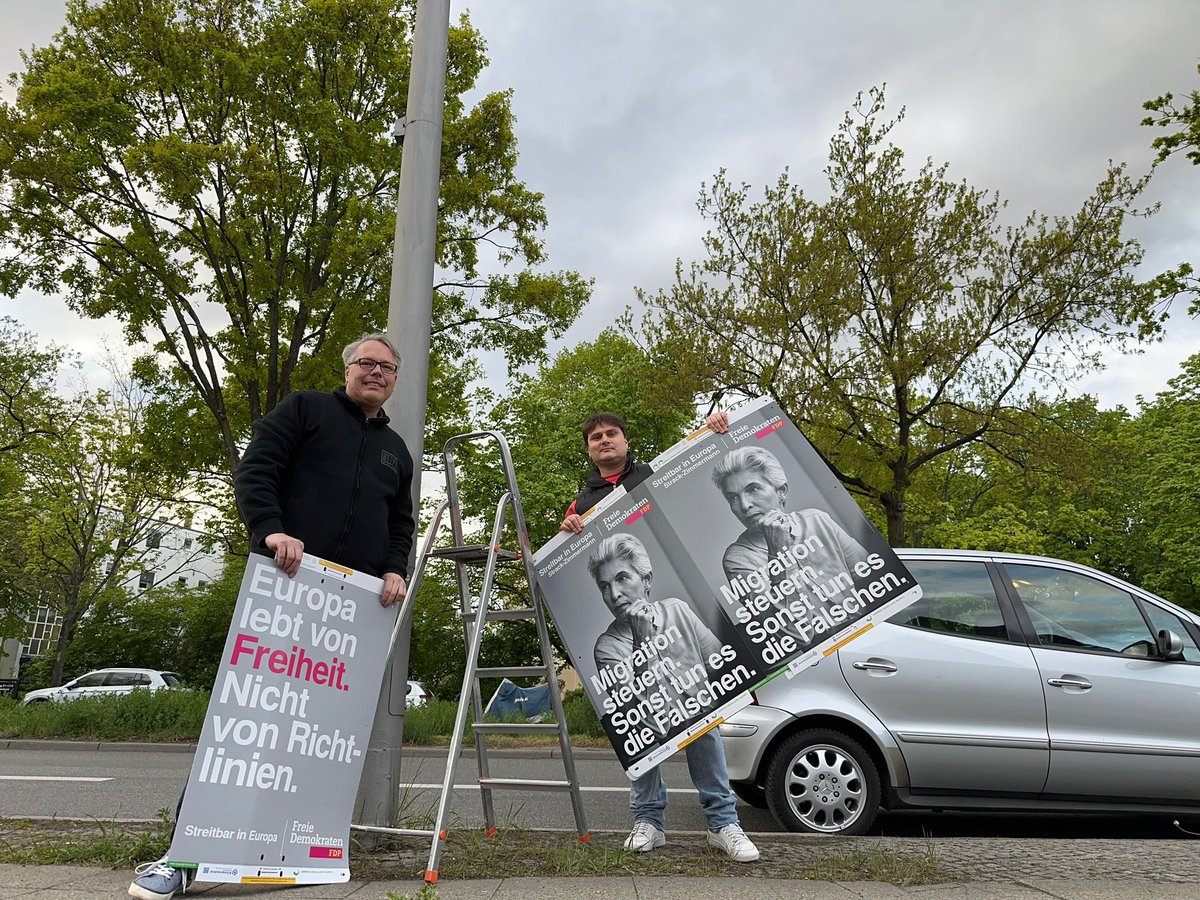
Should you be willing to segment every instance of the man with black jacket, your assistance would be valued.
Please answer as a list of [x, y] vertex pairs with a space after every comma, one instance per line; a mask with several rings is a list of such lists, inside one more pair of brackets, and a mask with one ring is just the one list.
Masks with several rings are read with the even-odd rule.
[[[592, 415], [581, 428], [588, 454], [594, 464], [585, 484], [567, 511], [559, 530], [578, 533], [583, 529], [582, 517], [619, 486], [632, 489], [653, 473], [650, 465], [635, 462], [629, 448], [624, 420], [617, 414], [605, 412]], [[690, 775], [699, 795], [708, 826], [707, 842], [737, 862], [753, 862], [759, 858], [759, 851], [740, 826], [719, 733], [714, 729], [691, 741], [685, 749]], [[661, 626], [662, 606], [657, 608], [649, 602], [650, 568], [642, 543], [625, 535], [626, 545], [605, 555], [602, 548], [621, 543], [619, 536], [607, 540], [589, 568], [605, 600], [619, 620], [614, 623], [616, 631], [641, 629], [649, 633]], [[633, 829], [623, 844], [626, 850], [647, 853], [665, 845], [667, 787], [657, 766], [631, 782], [630, 806], [634, 819]], [[707, 418], [706, 425], [718, 434], [728, 431], [728, 414], [718, 411]], [[620, 574], [610, 577], [605, 566], [610, 566]], [[597, 645], [597, 660], [601, 658], [600, 641]], [[618, 580], [624, 587], [613, 587]]]
[[[392, 430], [382, 408], [395, 390], [400, 355], [384, 334], [366, 334], [343, 349], [345, 385], [332, 392], [303, 391], [291, 393], [254, 426], [254, 434], [234, 477], [237, 506], [251, 532], [251, 551], [272, 557], [289, 576], [296, 576], [305, 552], [384, 579], [381, 604], [387, 607], [405, 597], [408, 558], [415, 528], [411, 495], [413, 460], [402, 438]], [[190, 873], [168, 865], [165, 858], [142, 866], [127, 893], [138, 900], [168, 900], [185, 887]]]
[[273, 556], [280, 568], [295, 576], [304, 551], [384, 579], [383, 606], [404, 598], [407, 566], [414, 530], [411, 496], [413, 462], [404, 441], [390, 428], [382, 407], [396, 387], [398, 356], [383, 334], [368, 334], [344, 348], [345, 386], [330, 393], [303, 391], [289, 395], [259, 422], [234, 478], [238, 507], [251, 532], [251, 551]]
[[650, 466], [644, 463], [637, 463], [629, 451], [625, 421], [615, 413], [600, 412], [590, 417], [581, 428], [588, 454], [594, 464], [587, 478], [585, 486], [571, 504], [560, 526], [560, 530], [578, 533], [582, 530], [582, 517], [619, 485], [630, 491], [652, 473]]

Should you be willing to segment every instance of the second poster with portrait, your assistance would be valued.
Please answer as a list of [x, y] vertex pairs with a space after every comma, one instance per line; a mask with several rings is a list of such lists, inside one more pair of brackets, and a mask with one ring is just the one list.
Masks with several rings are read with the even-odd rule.
[[921, 595], [919, 586], [797, 429], [773, 402], [759, 399], [730, 413], [730, 430], [724, 436], [705, 431], [682, 441], [650, 463], [656, 472], [631, 492], [619, 489], [590, 512], [580, 535], [562, 533], [535, 554], [539, 588], [577, 671], [628, 776], [634, 779], [751, 701], [749, 692], [773, 677], [794, 677], [825, 655]]

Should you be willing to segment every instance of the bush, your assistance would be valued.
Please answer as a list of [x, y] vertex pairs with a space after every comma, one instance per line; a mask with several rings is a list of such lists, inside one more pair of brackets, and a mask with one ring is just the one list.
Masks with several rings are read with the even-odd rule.
[[89, 740], [167, 741], [198, 741], [209, 699], [207, 691], [135, 691], [131, 694], [91, 697], [61, 703], [45, 702], [23, 706], [12, 700], [0, 700], [0, 738], [57, 738]]
[[447, 743], [452, 732], [457, 711], [457, 701], [431, 700], [420, 706], [408, 708], [405, 715], [404, 726], [404, 740], [405, 744], [424, 745]]
[[581, 688], [564, 694], [563, 699], [564, 715], [569, 733], [572, 737], [585, 736], [600, 738], [606, 738], [605, 733], [590, 701]]

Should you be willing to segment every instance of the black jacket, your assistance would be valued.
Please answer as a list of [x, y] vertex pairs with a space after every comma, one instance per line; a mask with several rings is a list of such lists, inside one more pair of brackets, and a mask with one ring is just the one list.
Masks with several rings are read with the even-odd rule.
[[606, 480], [601, 474], [598, 467], [594, 466], [589, 474], [585, 487], [579, 493], [574, 504], [574, 512], [579, 515], [583, 515], [614, 490], [617, 485], [629, 490], [641, 483], [654, 471], [648, 464], [634, 462], [632, 453], [628, 453], [625, 466], [615, 485]]
[[254, 434], [233, 479], [238, 507], [251, 532], [251, 551], [271, 555], [263, 540], [271, 533], [284, 532], [302, 541], [306, 552], [378, 577], [390, 571], [405, 576], [414, 530], [411, 495], [413, 463], [404, 441], [388, 425], [389, 419], [382, 413], [369, 421], [360, 407], [340, 388], [331, 393], [304, 391], [291, 393], [254, 426]]

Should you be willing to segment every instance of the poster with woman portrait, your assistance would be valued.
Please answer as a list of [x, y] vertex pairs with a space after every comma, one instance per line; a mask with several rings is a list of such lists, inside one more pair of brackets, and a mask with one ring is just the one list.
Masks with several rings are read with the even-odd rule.
[[750, 701], [749, 692], [774, 676], [793, 676], [920, 596], [920, 587], [806, 440], [773, 402], [759, 399], [732, 412], [726, 435], [703, 429], [681, 441], [650, 463], [655, 473], [630, 492], [618, 489], [588, 513], [580, 534], [561, 533], [534, 555], [539, 588], [587, 692], [629, 776], [635, 778]]

